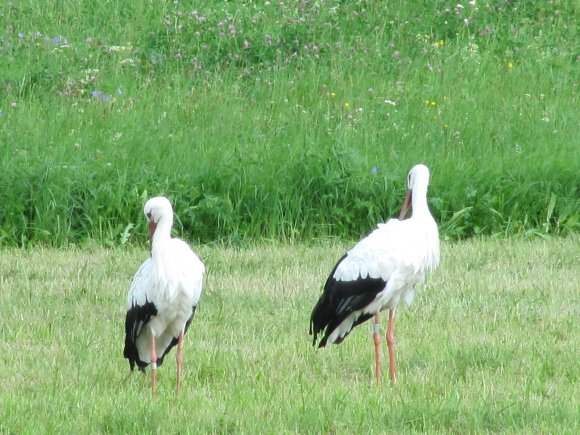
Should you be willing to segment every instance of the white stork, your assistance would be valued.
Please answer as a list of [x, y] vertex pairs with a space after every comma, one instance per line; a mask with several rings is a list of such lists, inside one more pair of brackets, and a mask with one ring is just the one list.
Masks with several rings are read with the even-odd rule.
[[124, 352], [124, 357], [128, 359], [132, 371], [136, 364], [143, 373], [149, 364], [152, 370], [152, 392], [156, 390], [156, 371], [171, 348], [177, 344], [177, 375], [176, 392], [179, 393], [181, 382], [183, 336], [191, 322], [202, 291], [205, 266], [184, 240], [170, 237], [173, 220], [173, 211], [169, 200], [164, 197], [155, 197], [145, 202], [144, 211], [149, 226], [150, 248], [150, 257], [145, 260], [135, 275], [128, 293], [128, 308], [125, 325], [126, 334]]
[[[338, 261], [327, 280], [323, 292], [311, 315], [310, 324], [310, 334], [314, 334], [313, 345], [317, 342], [318, 334], [323, 335], [318, 346], [323, 347], [330, 343], [340, 344], [354, 327], [374, 317], [375, 367], [376, 382], [380, 383], [380, 338], [379, 333], [380, 311], [389, 308], [389, 319], [386, 337], [389, 352], [390, 378], [394, 383], [396, 379], [394, 348], [394, 318], [397, 305], [403, 297], [408, 304], [413, 300], [415, 286], [425, 280], [426, 273], [433, 271], [437, 266], [440, 258], [438, 228], [429, 210], [427, 202], [427, 192], [430, 174], [428, 169], [423, 163], [413, 167], [408, 175], [408, 191], [398, 219], [391, 219], [384, 223], [359, 242]], [[412, 217], [403, 221], [410, 204], [412, 204]]]

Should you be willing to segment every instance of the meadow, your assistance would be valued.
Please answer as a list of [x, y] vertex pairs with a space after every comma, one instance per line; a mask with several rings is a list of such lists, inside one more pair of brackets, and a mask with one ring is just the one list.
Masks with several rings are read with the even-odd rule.
[[559, 0], [535, 2], [494, 1], [416, 1], [412, 2], [340, 1], [195, 1], [83, 1], [32, 0], [25, 2], [5, 2], [0, 8], [0, 158], [0, 243], [9, 246], [81, 244], [91, 239], [109, 247], [138, 242], [145, 237], [140, 212], [145, 198], [162, 193], [171, 198], [179, 215], [178, 231], [204, 243], [219, 241], [236, 245], [250, 240], [301, 241], [323, 238], [356, 238], [377, 222], [396, 214], [403, 196], [405, 175], [413, 164], [424, 161], [433, 171], [430, 205], [446, 239], [455, 240], [477, 235], [567, 235], [577, 231], [580, 223], [577, 44], [574, 2]]
[[578, 434], [578, 351], [580, 344], [578, 332], [580, 264], [577, 238], [507, 242], [493, 238], [443, 243], [441, 266], [409, 307], [401, 303], [397, 319], [398, 384], [373, 384], [374, 353], [371, 324], [359, 325], [343, 344], [320, 350], [312, 347], [308, 329], [309, 316], [328, 273], [347, 245], [268, 244], [242, 248], [207, 245], [196, 248], [208, 267], [207, 282], [196, 316], [185, 339], [183, 389], [176, 398], [174, 351], [159, 370], [157, 395], [151, 398], [150, 377], [132, 372], [123, 356], [125, 297], [132, 275], [147, 253], [146, 249], [106, 249], [95, 245], [81, 249], [7, 249], [0, 251], [0, 304], [2, 308], [0, 354], [0, 433], [543, 433]]
[[[579, 171], [577, 6], [571, 1], [338, 1], [122, 1], [31, 0], [2, 2], [0, 11], [0, 433], [578, 433], [578, 358], [580, 187]], [[398, 213], [404, 194], [406, 173], [418, 161], [429, 165], [432, 175], [428, 202], [442, 235], [442, 264], [411, 306], [400, 306], [397, 319], [398, 385], [372, 383], [373, 350], [370, 325], [359, 326], [342, 345], [323, 350], [312, 348], [307, 322], [329, 271], [346, 248], [380, 222]], [[132, 373], [122, 355], [126, 293], [134, 273], [147, 254], [143, 203], [153, 195], [168, 195], [177, 211], [174, 234], [192, 242], [208, 268], [205, 292], [186, 340], [183, 392], [175, 397], [175, 362], [172, 353], [159, 372], [157, 397], [151, 398], [148, 376]]]

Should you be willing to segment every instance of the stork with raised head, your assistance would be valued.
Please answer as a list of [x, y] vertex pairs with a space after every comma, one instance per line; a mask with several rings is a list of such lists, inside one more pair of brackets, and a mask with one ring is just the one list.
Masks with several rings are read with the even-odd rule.
[[[402, 298], [409, 303], [413, 300], [415, 286], [425, 281], [426, 274], [437, 268], [440, 257], [438, 227], [429, 210], [427, 202], [427, 192], [430, 175], [429, 170], [424, 164], [418, 164], [411, 169], [408, 175], [408, 190], [398, 219], [390, 219], [361, 240], [338, 261], [327, 280], [322, 294], [312, 312], [310, 322], [310, 332], [313, 336], [313, 346], [317, 343], [318, 335], [322, 335], [318, 347], [324, 347], [330, 343], [340, 344], [354, 327], [374, 317], [375, 369], [376, 382], [380, 382], [380, 337], [379, 333], [380, 311], [390, 309], [386, 339], [389, 351], [390, 379], [396, 382], [394, 329], [395, 309]], [[404, 220], [410, 204], [412, 209], [412, 217]]]
[[177, 374], [176, 393], [180, 391], [183, 359], [182, 353], [183, 337], [191, 322], [201, 295], [205, 266], [184, 240], [170, 237], [173, 223], [173, 209], [168, 199], [164, 197], [150, 198], [145, 204], [144, 213], [149, 225], [150, 257], [144, 261], [134, 277], [128, 293], [125, 329], [126, 333], [124, 355], [129, 361], [131, 371], [136, 364], [143, 373], [150, 364], [152, 373], [152, 392], [156, 390], [156, 372], [171, 348], [177, 345]]

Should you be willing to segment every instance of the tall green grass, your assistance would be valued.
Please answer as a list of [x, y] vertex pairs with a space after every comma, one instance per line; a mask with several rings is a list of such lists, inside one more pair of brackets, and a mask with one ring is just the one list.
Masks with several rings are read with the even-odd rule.
[[31, 2], [2, 5], [1, 16], [0, 54], [6, 61], [0, 77], [0, 241], [7, 246], [46, 243], [59, 246], [91, 239], [114, 245], [132, 241], [132, 234], [143, 231], [140, 209], [146, 197], [164, 193], [175, 203], [180, 229], [201, 241], [261, 239], [304, 240], [321, 237], [357, 237], [377, 222], [395, 214], [403, 196], [405, 176], [411, 165], [422, 161], [432, 169], [431, 206], [445, 237], [455, 239], [480, 234], [567, 234], [578, 230], [580, 218], [577, 62], [573, 4], [559, 0], [548, 4], [496, 1], [457, 6], [457, 2], [247, 2], [196, 2], [195, 8], [182, 2]]
[[[243, 247], [204, 246], [196, 248], [208, 269], [204, 292], [184, 345], [184, 377], [181, 394], [175, 398], [175, 352], [170, 353], [159, 370], [157, 396], [151, 399], [149, 376], [129, 372], [128, 361], [122, 357], [126, 292], [138, 264], [148, 255], [146, 248], [104, 249], [95, 245], [82, 249], [4, 249], [0, 251], [0, 374], [0, 433], [484, 433], [578, 433], [578, 353], [580, 337], [577, 332], [579, 264], [577, 237], [527, 241], [480, 238], [442, 245], [442, 264], [425, 287], [421, 288], [411, 306], [400, 305], [396, 323], [398, 384], [373, 384], [374, 353], [371, 324], [359, 325], [342, 344], [321, 350], [312, 347], [307, 322], [329, 271], [348, 246], [343, 244], [267, 244]], [[383, 340], [383, 363], [387, 364], [386, 346]]]

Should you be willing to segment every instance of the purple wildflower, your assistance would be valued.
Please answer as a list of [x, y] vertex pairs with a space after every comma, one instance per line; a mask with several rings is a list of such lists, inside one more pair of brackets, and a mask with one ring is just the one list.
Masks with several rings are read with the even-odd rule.
[[104, 92], [103, 92], [97, 89], [94, 89], [91, 94], [93, 98], [100, 99], [98, 100], [104, 101], [108, 101], [110, 98], [111, 97]]
[[60, 44], [64, 45], [68, 45], [68, 43], [69, 43], [67, 39], [60, 36], [56, 36], [48, 39], [50, 42], [56, 45]]
[[374, 175], [378, 173], [378, 168], [375, 166], [373, 166], [370, 171], [372, 175], [373, 174]]

